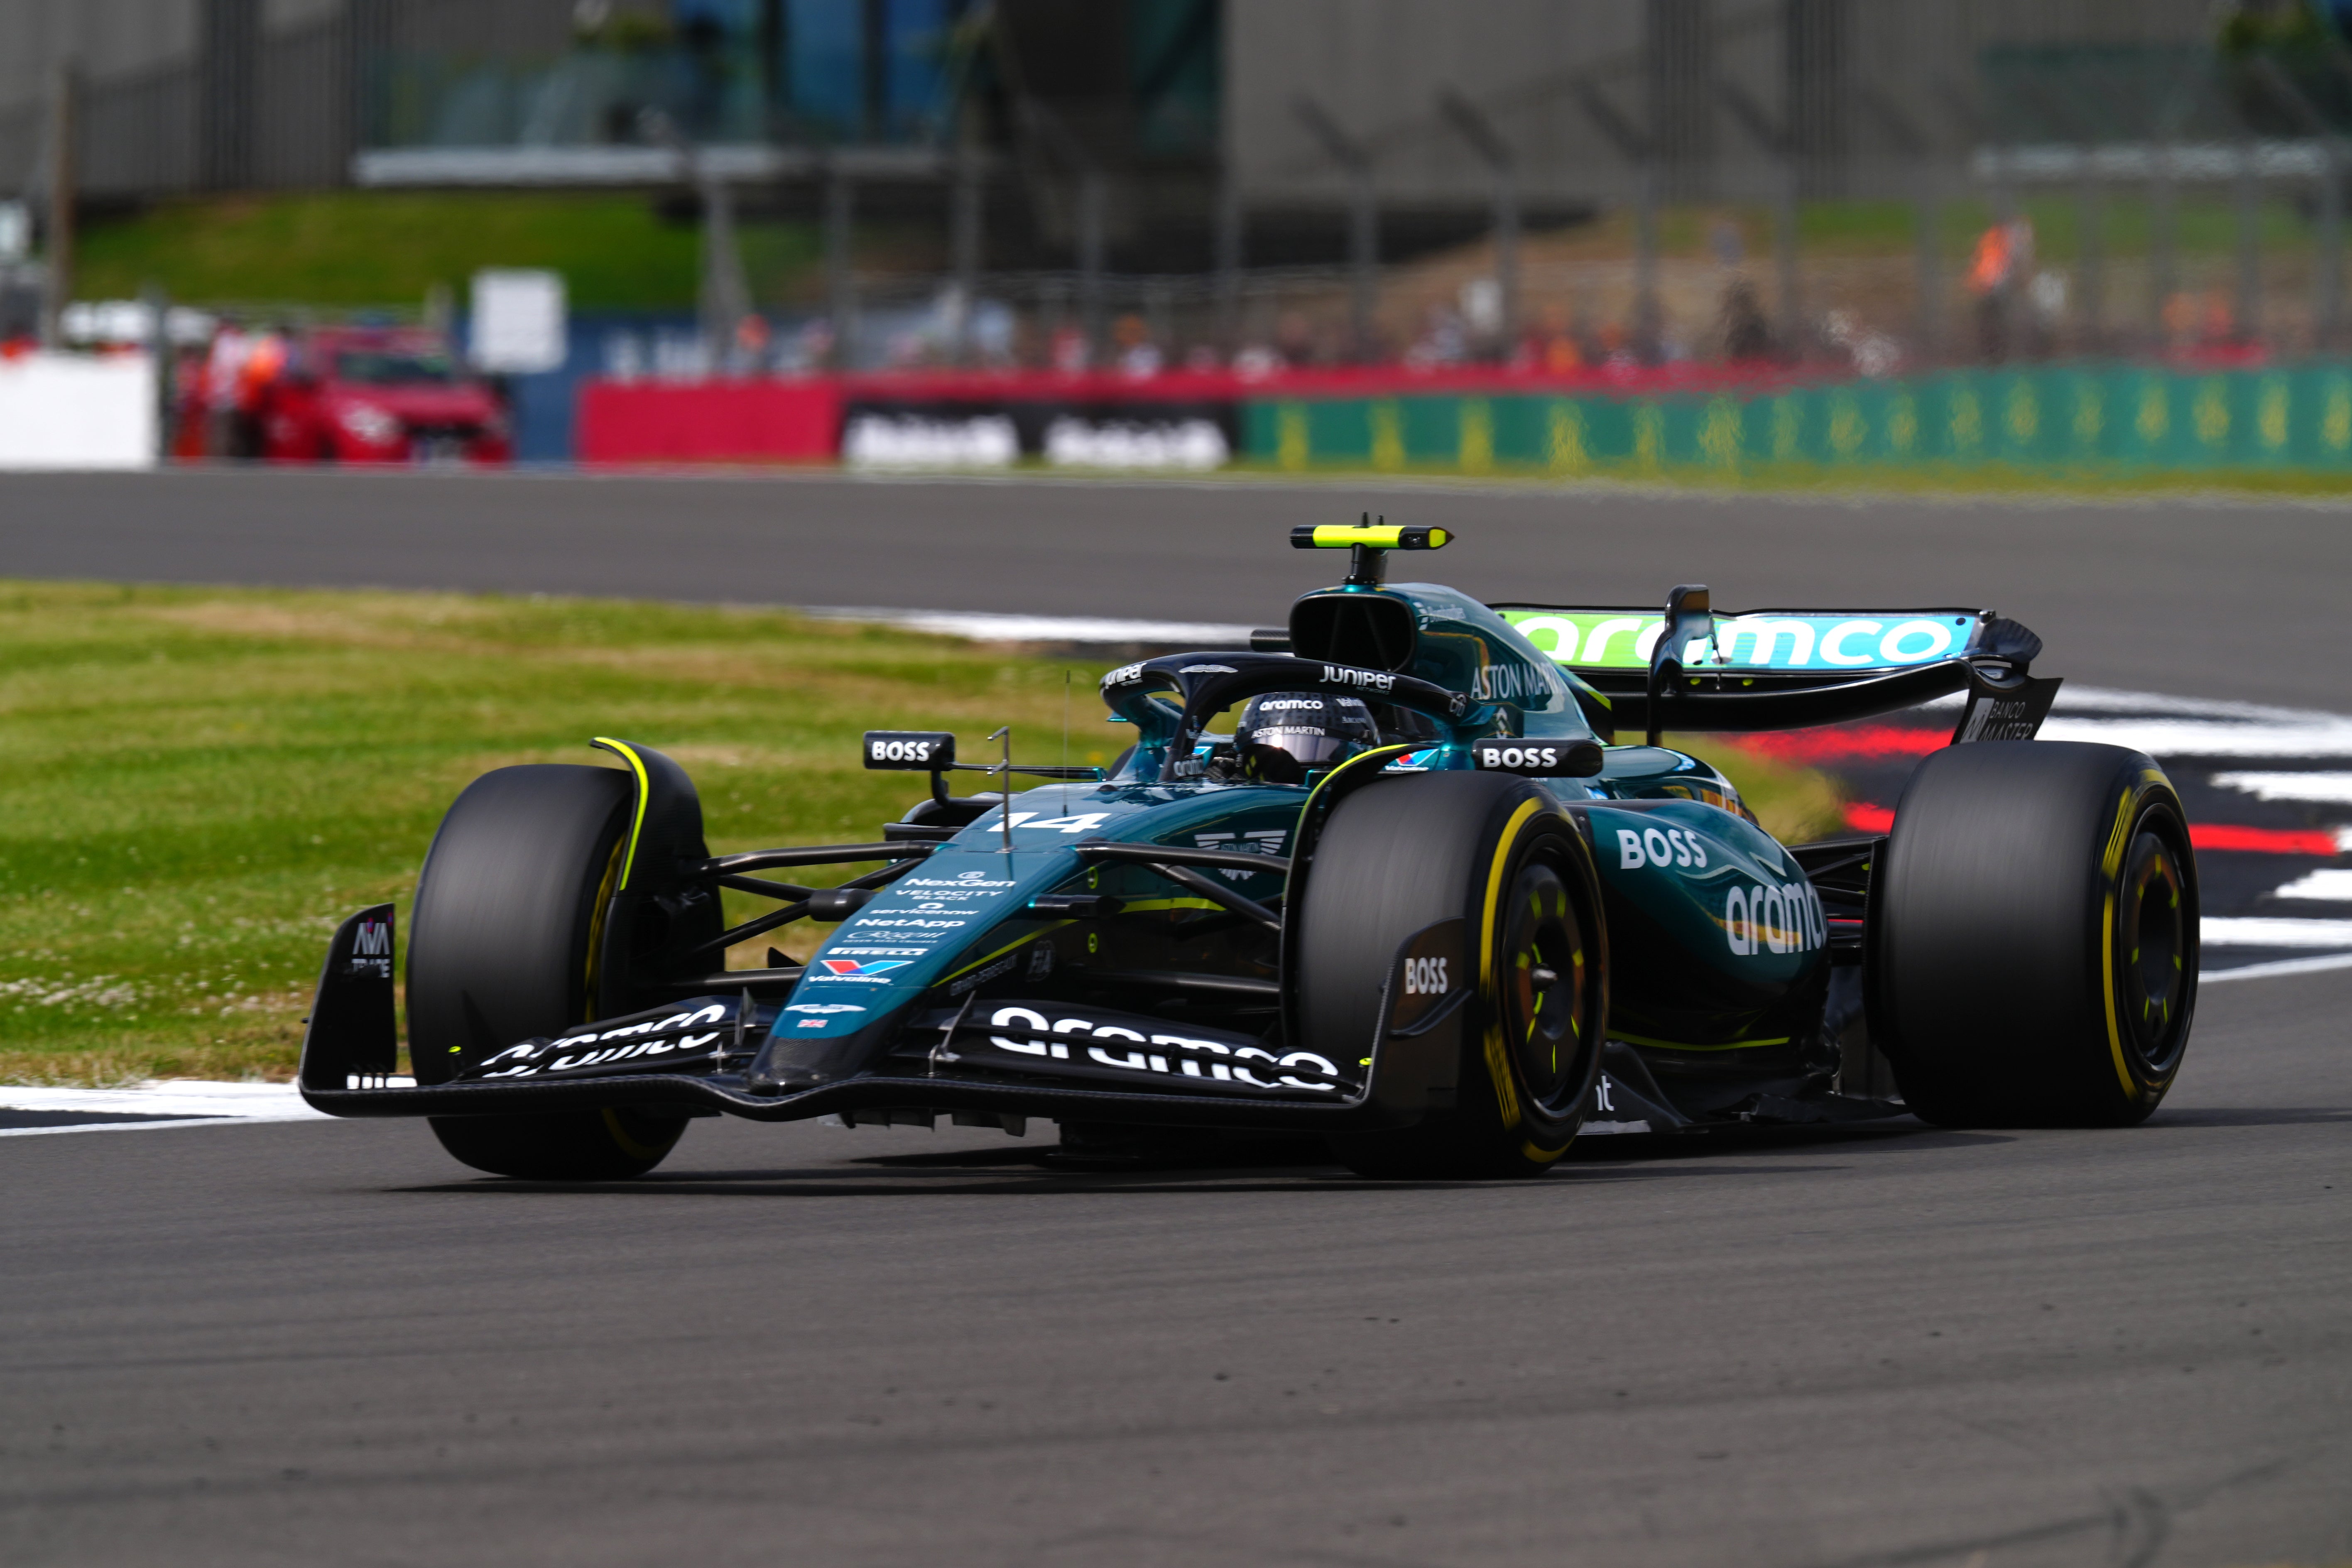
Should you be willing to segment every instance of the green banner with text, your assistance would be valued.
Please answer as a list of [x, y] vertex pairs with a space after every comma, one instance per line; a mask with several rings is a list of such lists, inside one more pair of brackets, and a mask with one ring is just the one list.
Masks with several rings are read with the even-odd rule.
[[2352, 363], [2329, 363], [2204, 372], [2135, 366], [1953, 371], [1913, 379], [1706, 393], [1633, 395], [1512, 394], [1252, 400], [1243, 410], [1244, 450], [1249, 461], [1285, 469], [1342, 468], [1633, 477], [1704, 469], [1734, 476], [1744, 468], [1977, 465], [2050, 469], [2352, 469]]

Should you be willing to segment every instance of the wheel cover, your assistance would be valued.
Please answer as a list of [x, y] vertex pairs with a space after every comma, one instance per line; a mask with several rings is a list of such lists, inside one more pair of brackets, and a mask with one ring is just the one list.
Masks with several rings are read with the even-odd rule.
[[1503, 1030], [1530, 1098], [1551, 1116], [1566, 1115], [1581, 1089], [1587, 1040], [1588, 955], [1581, 923], [1564, 880], [1551, 866], [1537, 860], [1520, 868], [1508, 895], [1498, 974]]
[[2135, 836], [2128, 853], [2117, 906], [2117, 984], [2124, 1037], [2144, 1069], [2156, 1074], [2167, 1073], [2177, 1061], [2185, 1040], [2189, 978], [2186, 880], [2177, 851], [2156, 833], [2143, 826]]

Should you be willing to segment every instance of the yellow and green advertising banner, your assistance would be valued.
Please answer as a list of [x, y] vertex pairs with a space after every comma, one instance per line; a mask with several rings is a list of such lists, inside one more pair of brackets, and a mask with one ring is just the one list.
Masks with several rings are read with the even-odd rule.
[[2208, 371], [2095, 365], [1946, 372], [1909, 379], [1657, 395], [1518, 393], [1254, 399], [1243, 410], [1243, 447], [1250, 461], [1293, 471], [1325, 468], [1628, 477], [1784, 467], [1991, 466], [2056, 469], [2352, 469], [2352, 363], [2318, 363], [2272, 368]]

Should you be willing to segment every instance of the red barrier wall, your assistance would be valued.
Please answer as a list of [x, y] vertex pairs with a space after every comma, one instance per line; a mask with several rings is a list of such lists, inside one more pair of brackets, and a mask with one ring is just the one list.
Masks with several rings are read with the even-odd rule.
[[1652, 368], [1601, 366], [1561, 374], [1487, 365], [1418, 369], [1392, 366], [1291, 370], [1258, 379], [1223, 371], [1178, 371], [1141, 380], [1110, 374], [1067, 375], [1049, 372], [918, 371], [789, 379], [589, 381], [582, 387], [578, 427], [578, 460], [588, 465], [830, 462], [839, 455], [844, 410], [852, 402], [961, 404], [998, 408], [1024, 404], [1155, 405], [1441, 394], [1480, 395], [1529, 392], [1652, 394], [1766, 385], [1805, 378], [1775, 367], [1684, 364]]
[[593, 381], [583, 387], [578, 426], [578, 459], [585, 464], [754, 463], [830, 462], [838, 455], [842, 398], [840, 384], [830, 379], [715, 381], [697, 383]]

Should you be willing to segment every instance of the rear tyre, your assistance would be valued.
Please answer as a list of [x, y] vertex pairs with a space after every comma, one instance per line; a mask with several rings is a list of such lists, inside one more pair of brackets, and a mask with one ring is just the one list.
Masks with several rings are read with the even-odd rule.
[[[473, 782], [449, 809], [428, 853], [415, 897], [406, 977], [412, 1057], [419, 1083], [446, 1082], [461, 1053], [475, 1058], [533, 1037], [551, 1036], [593, 1016], [603, 919], [618, 873], [632, 792], [628, 776], [614, 769], [542, 763], [496, 770]], [[496, 1174], [534, 1180], [608, 1180], [638, 1176], [660, 1163], [682, 1135], [686, 1119], [629, 1109], [546, 1114], [430, 1118], [431, 1128], [446, 1151], [464, 1164]]]
[[1907, 784], [1872, 896], [1871, 958], [1874, 1029], [1910, 1109], [1927, 1121], [1951, 1126], [2116, 1126], [2138, 1123], [2155, 1110], [2178, 1075], [2192, 1024], [2200, 951], [2196, 869], [2179, 796], [2153, 760], [2123, 748], [2074, 742], [1989, 742], [1953, 747], [1927, 757]]
[[1470, 1179], [1539, 1175], [1561, 1156], [1580, 1123], [1599, 1068], [1606, 1010], [1606, 949], [1597, 879], [1586, 843], [1547, 791], [1501, 773], [1443, 773], [1374, 782], [1341, 802], [1318, 843], [1298, 917], [1301, 944], [1296, 973], [1307, 1047], [1336, 1061], [1360, 1061], [1372, 1047], [1389, 966], [1404, 940], [1443, 920], [1466, 918], [1476, 990], [1464, 1012], [1456, 1104], [1406, 1129], [1333, 1137], [1333, 1152], [1358, 1173], [1382, 1179]]

